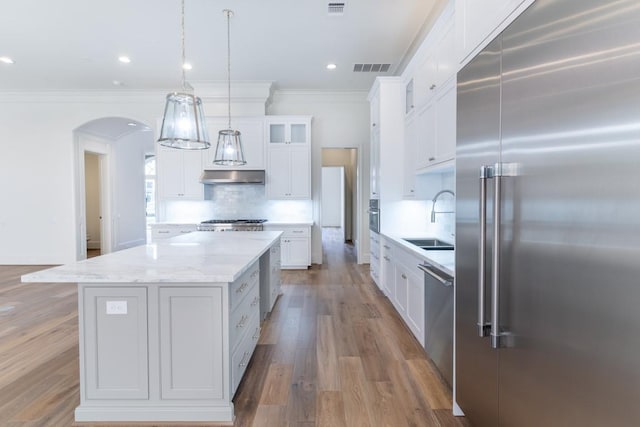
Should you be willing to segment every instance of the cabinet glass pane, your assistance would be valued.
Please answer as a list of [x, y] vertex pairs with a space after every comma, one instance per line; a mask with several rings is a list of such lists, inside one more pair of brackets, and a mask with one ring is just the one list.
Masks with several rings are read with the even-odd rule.
[[285, 125], [283, 124], [270, 124], [270, 135], [269, 142], [272, 143], [285, 143]]
[[291, 127], [291, 143], [306, 143], [306, 125], [304, 124], [292, 124]]

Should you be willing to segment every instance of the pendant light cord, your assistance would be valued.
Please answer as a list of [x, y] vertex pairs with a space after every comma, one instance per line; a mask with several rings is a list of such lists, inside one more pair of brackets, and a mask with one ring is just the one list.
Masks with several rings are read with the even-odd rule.
[[185, 48], [185, 0], [182, 0], [181, 5], [181, 39], [182, 61], [181, 67], [182, 73], [182, 87], [184, 92], [186, 92], [186, 80], [185, 65], [186, 61]]
[[225, 12], [227, 16], [227, 47], [228, 65], [227, 69], [228, 83], [228, 129], [231, 129], [231, 80], [230, 82], [231, 77], [230, 75], [231, 71], [230, 58], [231, 54], [230, 43], [230, 22], [231, 10], [226, 9]]

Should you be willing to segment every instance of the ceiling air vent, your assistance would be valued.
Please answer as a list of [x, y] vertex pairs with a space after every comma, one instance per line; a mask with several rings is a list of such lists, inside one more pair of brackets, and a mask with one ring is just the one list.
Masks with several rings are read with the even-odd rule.
[[329, 2], [328, 5], [328, 14], [331, 15], [342, 15], [344, 14], [344, 10], [345, 4], [344, 2]]
[[354, 64], [353, 72], [368, 72], [385, 73], [389, 71], [391, 64]]

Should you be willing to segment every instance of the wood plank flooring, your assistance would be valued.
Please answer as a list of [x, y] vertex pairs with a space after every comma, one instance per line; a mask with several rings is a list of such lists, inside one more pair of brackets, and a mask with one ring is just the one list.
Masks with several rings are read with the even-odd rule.
[[[324, 264], [305, 271], [283, 271], [283, 293], [269, 319], [264, 323], [261, 338], [234, 400], [237, 426], [331, 426], [388, 426], [392, 427], [413, 426], [469, 426], [465, 419], [451, 416], [451, 395], [420, 346], [369, 277], [367, 265], [356, 265], [353, 247], [342, 243], [338, 234], [327, 230], [323, 240], [325, 255]], [[74, 424], [73, 411], [79, 403], [76, 285], [71, 284], [21, 284], [20, 275], [41, 269], [45, 266], [0, 266], [0, 427], [67, 426], [211, 426], [216, 424], [101, 423], [93, 424]]]

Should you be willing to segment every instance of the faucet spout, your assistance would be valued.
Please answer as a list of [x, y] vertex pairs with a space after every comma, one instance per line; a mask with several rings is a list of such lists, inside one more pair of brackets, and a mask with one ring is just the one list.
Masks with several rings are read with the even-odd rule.
[[430, 217], [431, 223], [435, 223], [436, 221], [436, 213], [454, 213], [454, 211], [436, 211], [435, 209], [435, 205], [439, 197], [443, 194], [447, 193], [455, 197], [455, 193], [453, 191], [445, 189], [440, 191], [436, 194], [432, 200], [432, 206], [431, 219]]

